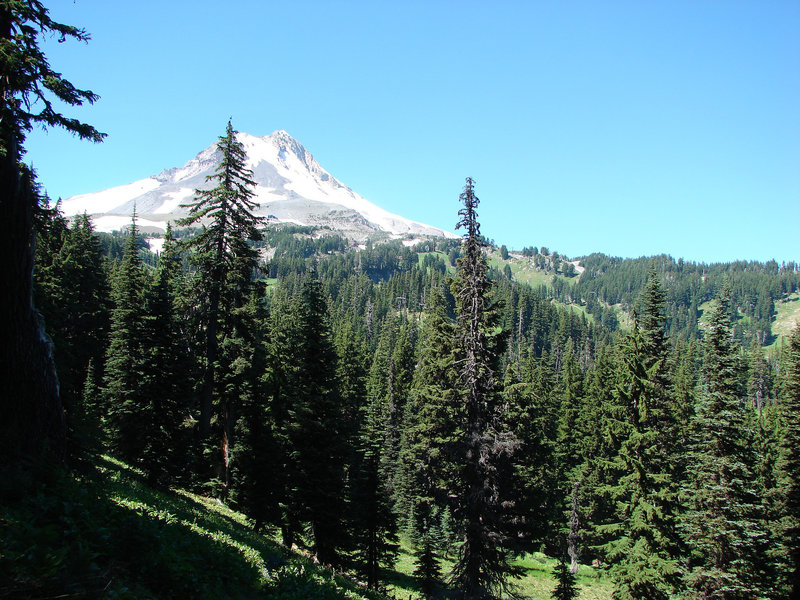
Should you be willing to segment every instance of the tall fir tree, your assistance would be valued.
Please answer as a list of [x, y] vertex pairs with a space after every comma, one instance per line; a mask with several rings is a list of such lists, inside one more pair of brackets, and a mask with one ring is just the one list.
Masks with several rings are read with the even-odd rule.
[[400, 447], [397, 498], [398, 511], [404, 518], [404, 525], [413, 543], [416, 565], [415, 574], [426, 597], [432, 596], [441, 576], [440, 558], [446, 548], [442, 533], [448, 501], [447, 497], [454, 478], [453, 466], [448, 453], [453, 444], [454, 424], [454, 411], [456, 407], [456, 370], [453, 358], [453, 324], [448, 315], [442, 290], [434, 287], [428, 294], [421, 334], [421, 347], [404, 416]]
[[730, 307], [730, 286], [726, 283], [711, 313], [705, 334], [703, 371], [704, 387], [696, 413], [693, 431], [695, 437], [687, 485], [683, 493], [688, 504], [682, 527], [684, 536], [690, 546], [689, 568], [684, 585], [697, 598], [719, 598], [725, 600], [742, 600], [762, 597], [767, 592], [764, 588], [765, 532], [759, 521], [759, 501], [756, 494], [756, 479], [753, 470], [755, 459], [751, 432], [747, 425], [741, 358], [734, 341]]
[[677, 428], [671, 412], [667, 362], [668, 352], [664, 317], [665, 295], [653, 267], [642, 295], [641, 328], [635, 314], [633, 333], [628, 337], [623, 353], [624, 367], [618, 391], [621, 421], [612, 425], [621, 439], [618, 461], [621, 477], [612, 492], [618, 506], [618, 522], [605, 528], [614, 533], [614, 538], [605, 545], [606, 555], [611, 562], [610, 571], [616, 586], [615, 598], [622, 600], [666, 600], [678, 590], [680, 578], [678, 537], [676, 528], [677, 484], [672, 478], [673, 473], [671, 435]]
[[787, 357], [784, 363], [786, 368], [779, 408], [781, 434], [777, 470], [779, 480], [781, 524], [781, 542], [785, 559], [782, 569], [783, 574], [781, 589], [785, 591], [792, 600], [800, 599], [800, 324], [796, 324], [785, 352]]
[[262, 498], [262, 501], [271, 505], [270, 522], [280, 527], [283, 544], [290, 549], [297, 540], [301, 526], [301, 513], [298, 493], [299, 468], [297, 455], [292, 446], [294, 422], [293, 408], [298, 378], [303, 376], [299, 355], [303, 341], [299, 336], [299, 299], [291, 295], [286, 284], [279, 286], [270, 296], [268, 327], [269, 337], [265, 340], [267, 357], [264, 377], [265, 389], [268, 397], [267, 416], [269, 430], [274, 446], [268, 471], [261, 475], [269, 480], [273, 498]]
[[145, 378], [148, 370], [146, 316], [144, 295], [147, 279], [137, 245], [137, 229], [134, 214], [122, 260], [112, 276], [112, 297], [114, 305], [112, 312], [110, 338], [106, 359], [104, 383], [104, 397], [109, 440], [112, 450], [123, 460], [140, 465], [149, 440], [153, 434], [150, 428], [152, 424], [148, 409], [149, 397]]
[[[348, 470], [347, 483], [347, 517], [345, 525], [351, 538], [343, 543], [354, 550], [356, 570], [365, 578], [369, 588], [376, 589], [379, 585], [381, 568], [392, 566], [399, 547], [397, 536], [397, 518], [393, 508], [389, 484], [391, 477], [389, 473], [395, 465], [387, 460], [389, 417], [389, 405], [385, 394], [386, 386], [376, 384], [376, 374], [372, 367], [372, 384], [368, 385], [367, 357], [366, 342], [348, 315], [338, 326], [335, 341], [337, 360], [336, 376], [340, 400], [340, 435], [349, 449], [345, 461]], [[388, 353], [388, 345], [383, 341], [374, 361], [383, 365]], [[380, 338], [388, 339], [386, 328]]]
[[511, 562], [511, 544], [505, 519], [511, 495], [510, 458], [518, 442], [502, 420], [502, 409], [496, 377], [505, 339], [498, 327], [498, 313], [491, 304], [491, 289], [483, 248], [485, 244], [481, 235], [476, 211], [479, 201], [475, 195], [473, 179], [467, 178], [464, 192], [459, 196], [463, 206], [457, 227], [466, 229], [462, 244], [463, 257], [459, 259], [457, 277], [453, 284], [457, 305], [457, 319], [454, 345], [462, 438], [456, 442], [455, 459], [458, 465], [455, 514], [463, 529], [463, 539], [450, 580], [464, 599], [494, 598], [511, 591], [510, 577], [518, 574]]
[[381, 396], [371, 396], [363, 412], [361, 427], [356, 444], [357, 452], [352, 484], [353, 490], [352, 499], [358, 513], [355, 530], [359, 570], [365, 575], [368, 587], [374, 589], [378, 587], [380, 570], [384, 566], [391, 566], [399, 548], [397, 517], [394, 510], [390, 489], [391, 471], [395, 464], [388, 460], [390, 415], [390, 407]]
[[562, 555], [559, 560], [554, 570], [554, 573], [557, 583], [551, 595], [552, 600], [573, 600], [579, 596], [579, 590], [576, 581], [576, 577], [569, 567], [567, 557]]
[[297, 320], [296, 375], [290, 397], [288, 435], [294, 480], [288, 484], [294, 489], [294, 500], [298, 505], [290, 510], [300, 510], [299, 517], [310, 525], [314, 551], [319, 562], [334, 565], [340, 562], [340, 549], [346, 542], [346, 532], [342, 529], [343, 515], [346, 440], [342, 435], [345, 428], [339, 408], [340, 400], [336, 377], [337, 360], [329, 323], [327, 301], [318, 278], [313, 274], [306, 278], [302, 286]]
[[257, 228], [264, 220], [254, 214], [257, 204], [252, 200], [255, 183], [247, 166], [247, 154], [229, 120], [225, 135], [219, 138], [217, 149], [220, 161], [215, 173], [207, 177], [207, 181], [216, 184], [208, 189], [196, 190], [194, 201], [182, 207], [189, 209], [188, 217], [177, 221], [180, 226], [203, 225], [202, 232], [186, 240], [182, 247], [191, 251], [190, 260], [197, 270], [196, 291], [202, 306], [200, 317], [203, 329], [203, 373], [200, 394], [199, 430], [205, 442], [211, 429], [212, 415], [216, 410], [217, 428], [213, 464], [219, 482], [228, 481], [228, 459], [236, 409], [236, 397], [225, 394], [220, 382], [220, 347], [225, 337], [232, 329], [232, 313], [246, 303], [257, 264], [257, 251], [249, 244], [262, 238]]
[[159, 257], [157, 266], [144, 293], [145, 320], [143, 334], [146, 347], [144, 351], [143, 382], [147, 404], [143, 409], [148, 420], [147, 430], [143, 437], [148, 441], [143, 451], [143, 468], [150, 483], [163, 486], [178, 480], [186, 481], [187, 448], [190, 442], [188, 432], [182, 428], [182, 422], [190, 410], [187, 400], [191, 395], [193, 384], [190, 378], [192, 371], [192, 361], [188, 351], [188, 341], [181, 330], [179, 313], [175, 295], [182, 273], [182, 267], [170, 226], [168, 224], [162, 251]]
[[67, 417], [67, 449], [71, 461], [77, 460], [93, 446], [99, 434], [98, 428], [89, 419], [81, 398], [89, 362], [102, 366], [107, 341], [109, 317], [108, 284], [98, 236], [94, 232], [90, 218], [85, 214], [76, 217], [69, 229], [57, 206], [45, 218], [48, 223], [36, 229], [43, 232], [43, 239], [37, 242], [37, 262], [35, 276], [35, 289], [36, 301], [44, 317], [47, 330], [53, 341], [61, 397]]
[[622, 466], [618, 459], [621, 440], [614, 433], [613, 421], [625, 413], [621, 410], [619, 394], [615, 394], [622, 369], [616, 347], [608, 347], [599, 352], [594, 368], [587, 375], [584, 409], [586, 422], [594, 425], [587, 428], [582, 445], [584, 455], [580, 481], [579, 500], [582, 518], [579, 533], [582, 544], [582, 556], [586, 561], [604, 559], [603, 547], [615, 536], [611, 533], [603, 527], [618, 522], [615, 488], [622, 476]]
[[222, 352], [230, 356], [225, 362], [232, 367], [223, 375], [223, 384], [228, 390], [228, 394], [237, 394], [239, 398], [235, 428], [235, 443], [231, 447], [229, 477], [230, 499], [253, 520], [255, 530], [260, 531], [275, 518], [278, 508], [276, 469], [277, 445], [273, 424], [270, 418], [265, 374], [267, 370], [267, 360], [268, 318], [261, 293], [254, 291], [246, 305], [235, 312], [235, 327], [223, 344]]

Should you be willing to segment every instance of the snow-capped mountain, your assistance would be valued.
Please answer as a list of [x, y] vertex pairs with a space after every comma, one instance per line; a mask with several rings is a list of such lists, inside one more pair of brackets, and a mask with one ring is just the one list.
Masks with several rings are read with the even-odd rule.
[[[246, 133], [236, 134], [248, 154], [248, 168], [252, 170], [256, 184], [254, 200], [259, 204], [257, 214], [268, 217], [273, 222], [291, 222], [304, 225], [327, 226], [353, 238], [362, 239], [377, 232], [385, 232], [396, 235], [453, 236], [453, 234], [388, 212], [365, 199], [330, 175], [297, 140], [282, 130], [260, 138]], [[186, 210], [179, 205], [192, 201], [195, 190], [207, 188], [214, 183], [206, 182], [206, 177], [214, 173], [220, 158], [215, 143], [179, 168], [172, 168], [145, 179], [98, 192], [75, 196], [62, 201], [62, 211], [68, 216], [86, 212], [92, 216], [96, 229], [110, 232], [128, 224], [135, 205], [139, 225], [145, 230], [151, 228], [165, 229], [166, 222], [187, 215]]]

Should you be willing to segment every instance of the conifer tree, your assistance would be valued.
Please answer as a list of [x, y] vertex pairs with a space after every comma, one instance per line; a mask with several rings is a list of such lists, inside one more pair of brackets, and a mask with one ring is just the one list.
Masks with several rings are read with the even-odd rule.
[[297, 379], [302, 376], [299, 354], [302, 342], [299, 336], [299, 300], [289, 294], [288, 285], [282, 284], [271, 294], [268, 325], [269, 337], [265, 340], [267, 357], [264, 378], [265, 390], [268, 397], [267, 418], [274, 445], [269, 473], [261, 475], [269, 480], [274, 494], [272, 504], [267, 497], [263, 499], [274, 511], [269, 521], [280, 527], [283, 544], [289, 549], [294, 544], [300, 531], [301, 519], [300, 501], [298, 495], [299, 466], [292, 446], [293, 412]]
[[453, 287], [457, 303], [457, 325], [455, 343], [459, 413], [463, 434], [456, 447], [457, 483], [456, 515], [464, 529], [464, 535], [451, 580], [464, 599], [497, 598], [511, 587], [508, 577], [517, 574], [510, 562], [510, 543], [504, 518], [510, 497], [509, 458], [518, 444], [502, 420], [496, 378], [505, 338], [496, 331], [498, 314], [490, 303], [491, 284], [487, 277], [487, 265], [482, 251], [484, 244], [477, 219], [478, 198], [474, 195], [473, 179], [467, 178], [464, 191], [459, 198], [463, 205], [457, 227], [466, 229], [462, 242], [463, 256], [458, 263], [458, 275]]
[[556, 454], [558, 474], [561, 488], [565, 498], [570, 497], [573, 484], [580, 479], [583, 463], [583, 451], [582, 446], [585, 431], [583, 426], [584, 408], [584, 376], [573, 348], [573, 341], [568, 339], [561, 354], [561, 367], [556, 388], [560, 394], [560, 404], [557, 421], [557, 449]]
[[143, 467], [150, 482], [159, 485], [166, 485], [173, 477], [181, 477], [186, 463], [186, 451], [189, 444], [188, 436], [181, 429], [181, 423], [190, 410], [187, 399], [191, 395], [192, 385], [189, 375], [192, 371], [191, 359], [187, 351], [188, 341], [184, 336], [179, 325], [179, 315], [174, 292], [182, 269], [170, 225], [168, 225], [163, 248], [159, 258], [157, 267], [144, 293], [145, 320], [143, 335], [146, 346], [143, 379], [148, 400], [145, 410], [148, 418], [147, 432], [143, 435], [148, 442], [143, 451]]
[[686, 575], [685, 586], [700, 598], [740, 599], [757, 598], [764, 593], [765, 532], [759, 521], [759, 509], [753, 467], [755, 461], [751, 431], [747, 428], [740, 356], [735, 345], [730, 317], [730, 288], [726, 283], [711, 314], [706, 333], [703, 372], [705, 385], [695, 417], [693, 432], [696, 437], [689, 472], [689, 481], [684, 493], [689, 505], [682, 528], [691, 550], [690, 561], [691, 571]]
[[187, 240], [182, 246], [192, 251], [190, 259], [197, 269], [196, 292], [202, 303], [201, 318], [204, 333], [203, 348], [203, 374], [200, 392], [200, 412], [199, 425], [201, 436], [206, 437], [211, 429], [212, 414], [216, 408], [219, 427], [219, 448], [215, 462], [220, 481], [226, 482], [230, 439], [233, 431], [236, 399], [222, 394], [217, 370], [220, 357], [220, 346], [231, 329], [231, 313], [246, 304], [257, 262], [257, 252], [248, 243], [262, 239], [257, 228], [264, 220], [254, 214], [257, 204], [252, 200], [255, 183], [247, 166], [247, 156], [243, 146], [236, 138], [236, 133], [229, 120], [224, 137], [220, 137], [217, 147], [220, 162], [214, 174], [207, 177], [207, 181], [216, 184], [209, 189], [196, 190], [194, 200], [185, 206], [190, 214], [177, 222], [182, 226], [203, 225], [201, 233]]
[[359, 567], [366, 577], [368, 588], [375, 589], [378, 584], [380, 567], [392, 565], [399, 548], [397, 518], [393, 509], [392, 497], [389, 487], [390, 477], [389, 472], [395, 465], [387, 457], [389, 436], [390, 407], [381, 396], [371, 396], [363, 411], [362, 424], [357, 443], [357, 456], [355, 465], [353, 487], [353, 505], [358, 514], [356, 521], [356, 539]]
[[416, 561], [415, 573], [425, 594], [430, 597], [441, 575], [440, 557], [445, 545], [442, 536], [444, 510], [447, 506], [448, 490], [453, 488], [453, 465], [447, 452], [453, 445], [456, 371], [453, 358], [453, 324], [449, 318], [441, 288], [433, 288], [427, 295], [427, 302], [421, 335], [421, 348], [404, 417], [400, 449], [398, 481], [398, 512], [405, 517], [404, 524], [413, 542]]
[[104, 393], [110, 444], [113, 451], [122, 459], [140, 465], [149, 438], [153, 435], [147, 407], [150, 400], [145, 379], [148, 368], [146, 340], [146, 316], [144, 300], [146, 277], [137, 246], [137, 230], [134, 215], [122, 261], [112, 276], [112, 298], [115, 306], [112, 311], [110, 341], [107, 353], [104, 383]]
[[561, 556], [556, 566], [554, 571], [556, 578], [557, 584], [551, 596], [552, 600], [573, 600], [578, 597], [579, 593], [576, 583], [576, 577], [571, 570], [565, 557]]
[[94, 362], [90, 359], [87, 370], [86, 380], [83, 387], [82, 402], [88, 421], [94, 425], [93, 429], [96, 433], [95, 444], [100, 444], [102, 439], [102, 432], [100, 424], [103, 405], [102, 388], [98, 376], [94, 367]]
[[677, 588], [680, 575], [678, 560], [679, 551], [675, 520], [677, 497], [677, 484], [672, 479], [672, 449], [669, 435], [676, 429], [669, 405], [667, 360], [668, 352], [664, 320], [664, 294], [655, 271], [651, 267], [650, 278], [642, 294], [643, 311], [641, 329], [635, 317], [633, 333], [628, 337], [623, 354], [624, 368], [617, 392], [622, 410], [619, 421], [612, 425], [621, 439], [618, 461], [622, 477], [612, 491], [619, 507], [618, 522], [605, 528], [615, 534], [605, 548], [617, 589], [615, 596], [621, 600], [650, 599], [668, 599]]
[[586, 398], [583, 409], [585, 422], [589, 424], [584, 435], [582, 444], [583, 462], [580, 473], [579, 501], [581, 514], [580, 538], [582, 542], [582, 555], [586, 561], [604, 557], [601, 549], [615, 536], [603, 527], [618, 522], [616, 501], [614, 490], [622, 476], [621, 467], [618, 460], [620, 440], [614, 433], [613, 420], [621, 415], [618, 396], [614, 394], [621, 369], [616, 349], [610, 347], [600, 351], [592, 371], [587, 374], [585, 389]]
[[[344, 542], [354, 549], [357, 569], [365, 577], [369, 588], [376, 589], [379, 584], [380, 568], [391, 566], [399, 547], [397, 536], [397, 518], [394, 511], [389, 484], [394, 463], [387, 459], [387, 440], [389, 424], [389, 402], [383, 394], [386, 390], [374, 369], [370, 369], [372, 385], [368, 394], [366, 342], [354, 326], [352, 320], [346, 318], [338, 327], [335, 342], [337, 357], [336, 375], [340, 400], [340, 436], [349, 448], [345, 461], [349, 469], [347, 496], [347, 528], [353, 538]], [[375, 362], [385, 366], [388, 350], [386, 330], [384, 329], [380, 351], [375, 354]]]
[[781, 434], [778, 464], [778, 472], [781, 503], [781, 542], [785, 555], [785, 562], [783, 566], [782, 588], [793, 600], [800, 597], [800, 325], [796, 325], [786, 349], [787, 358], [785, 362], [786, 370], [779, 411], [781, 422]]
[[223, 354], [228, 355], [225, 363], [230, 365], [223, 376], [223, 385], [230, 390], [226, 394], [238, 395], [238, 413], [235, 428], [235, 444], [231, 444], [231, 451], [229, 475], [230, 499], [254, 521], [254, 529], [258, 531], [275, 518], [278, 508], [278, 500], [276, 471], [279, 467], [275, 461], [278, 451], [274, 428], [269, 413], [267, 390], [264, 380], [264, 375], [267, 369], [267, 317], [264, 305], [259, 293], [254, 290], [247, 304], [234, 312], [234, 329], [225, 339], [222, 349]]
[[684, 450], [673, 453], [675, 481], [680, 483], [686, 480], [687, 465], [689, 461], [689, 453], [686, 449], [690, 448], [693, 437], [692, 428], [695, 422], [694, 418], [700, 365], [698, 359], [699, 350], [698, 343], [694, 340], [687, 343], [681, 340], [677, 340], [670, 359], [670, 377], [672, 393], [672, 409], [677, 428], [675, 437], [673, 441], [675, 447]]
[[67, 418], [67, 446], [70, 459], [75, 460], [91, 446], [100, 432], [88, 423], [85, 407], [82, 402], [82, 389], [87, 377], [88, 362], [102, 366], [107, 341], [109, 313], [107, 279], [101, 255], [100, 242], [86, 213], [76, 218], [69, 229], [57, 206], [41, 217], [37, 230], [43, 233], [42, 240], [37, 241], [37, 262], [35, 276], [35, 291], [36, 301], [44, 317], [47, 330], [53, 341], [61, 398]]
[[345, 427], [339, 407], [340, 400], [336, 379], [336, 356], [328, 320], [327, 303], [319, 281], [313, 275], [306, 278], [302, 286], [298, 315], [296, 362], [297, 376], [294, 380], [289, 409], [288, 439], [295, 480], [289, 483], [300, 511], [300, 518], [310, 524], [313, 538], [314, 550], [319, 561], [326, 564], [337, 564], [340, 559], [339, 550], [344, 544], [345, 533], [342, 527], [346, 447], [342, 432]]

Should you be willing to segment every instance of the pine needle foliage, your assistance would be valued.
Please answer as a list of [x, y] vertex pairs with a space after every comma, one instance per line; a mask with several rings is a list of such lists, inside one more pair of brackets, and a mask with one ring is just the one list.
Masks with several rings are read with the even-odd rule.
[[678, 589], [680, 576], [678, 536], [676, 530], [677, 486], [672, 477], [672, 450], [668, 433], [675, 430], [674, 419], [670, 411], [666, 359], [668, 355], [664, 323], [664, 294], [655, 271], [651, 270], [650, 279], [643, 293], [643, 309], [642, 326], [635, 318], [633, 332], [628, 336], [623, 352], [623, 366], [620, 384], [616, 391], [621, 409], [619, 418], [610, 424], [621, 440], [617, 462], [621, 476], [617, 485], [611, 488], [618, 507], [618, 523], [605, 527], [616, 535], [605, 547], [606, 556], [611, 563], [610, 571], [617, 587], [615, 598], [621, 600], [667, 599]]
[[568, 564], [566, 557], [561, 556], [554, 570], [557, 584], [552, 593], [551, 598], [554, 600], [573, 600], [579, 596], [579, 590], [576, 581], [576, 577], [572, 572]]
[[236, 137], [236, 133], [229, 120], [224, 137], [220, 137], [217, 147], [220, 162], [214, 174], [207, 177], [207, 182], [216, 184], [208, 189], [196, 190], [194, 201], [181, 207], [189, 209], [189, 216], [176, 222], [181, 226], [203, 225], [198, 235], [186, 239], [181, 248], [191, 251], [190, 260], [198, 272], [197, 292], [203, 304], [202, 318], [205, 329], [205, 366], [201, 392], [200, 431], [206, 435], [210, 429], [215, 388], [218, 384], [216, 365], [219, 355], [220, 336], [229, 330], [230, 311], [245, 304], [249, 295], [252, 279], [257, 263], [257, 251], [249, 244], [262, 238], [257, 228], [264, 220], [254, 214], [257, 205], [253, 200], [255, 183], [247, 166], [247, 155], [243, 145]]
[[416, 565], [415, 574], [426, 597], [430, 597], [441, 578], [440, 558], [447, 546], [443, 533], [443, 507], [447, 507], [448, 491], [452, 486], [454, 475], [448, 452], [453, 442], [453, 412], [456, 404], [455, 379], [456, 375], [453, 357], [453, 340], [454, 326], [447, 313], [443, 292], [440, 288], [432, 288], [428, 294], [425, 316], [422, 327], [420, 353], [404, 418], [401, 442], [398, 479], [398, 507], [413, 545]]
[[780, 415], [782, 423], [778, 465], [779, 488], [783, 515], [781, 520], [782, 540], [787, 560], [783, 570], [785, 574], [785, 589], [792, 599], [800, 598], [800, 325], [796, 325], [786, 352], [786, 373], [780, 407]]
[[487, 265], [483, 253], [484, 241], [481, 235], [476, 211], [479, 201], [474, 192], [474, 181], [468, 177], [460, 201], [463, 206], [457, 226], [466, 230], [462, 243], [462, 258], [457, 262], [458, 273], [453, 285], [457, 306], [455, 353], [457, 369], [457, 387], [460, 402], [459, 415], [462, 438], [456, 442], [457, 486], [456, 515], [464, 529], [464, 536], [450, 580], [464, 599], [498, 598], [503, 594], [512, 593], [509, 577], [518, 574], [510, 560], [510, 541], [504, 521], [510, 497], [510, 458], [517, 444], [516, 439], [502, 421], [499, 391], [495, 382], [505, 339], [498, 325], [498, 314], [491, 302], [491, 284], [487, 276]]
[[107, 354], [104, 382], [104, 391], [111, 448], [120, 459], [140, 466], [150, 433], [147, 388], [145, 381], [148, 365], [146, 334], [145, 292], [147, 279], [137, 245], [137, 230], [134, 213], [122, 261], [112, 277], [112, 298], [115, 306], [112, 311], [110, 341]]
[[105, 136], [92, 126], [60, 113], [53, 104], [75, 106], [96, 101], [97, 97], [92, 91], [79, 89], [51, 67], [40, 45], [42, 36], [56, 34], [61, 42], [70, 39], [86, 42], [90, 37], [82, 29], [54, 21], [40, 0], [8, 0], [0, 3], [0, 163], [0, 209], [2, 213], [0, 232], [0, 271], [4, 278], [3, 295], [4, 317], [0, 323], [0, 339], [15, 341], [0, 345], [0, 383], [3, 389], [2, 410], [6, 417], [0, 425], [0, 435], [5, 442], [0, 450], [0, 466], [13, 465], [20, 460], [37, 459], [43, 455], [57, 463], [64, 461], [66, 446], [66, 430], [55, 363], [43, 324], [33, 303], [34, 217], [42, 199], [34, 171], [22, 163], [26, 134], [36, 125], [61, 128], [82, 138], [98, 142]]
[[719, 296], [717, 305], [713, 308], [706, 333], [703, 371], [705, 385], [695, 417], [694, 430], [695, 437], [688, 485], [684, 492], [689, 505], [682, 528], [691, 550], [690, 569], [685, 578], [685, 586], [696, 598], [719, 598], [723, 600], [741, 600], [764, 597], [765, 532], [759, 521], [760, 509], [753, 469], [755, 461], [751, 432], [745, 414], [745, 399], [740, 354], [734, 342], [730, 314], [730, 290], [727, 284]]
[[[92, 91], [77, 88], [59, 73], [53, 70], [39, 45], [40, 36], [48, 33], [58, 35], [60, 42], [69, 38], [86, 43], [90, 38], [86, 31], [77, 27], [57, 22], [50, 17], [49, 12], [39, 0], [6, 0], [0, 8], [0, 23], [4, 24], [0, 38], [0, 71], [3, 75], [0, 90], [3, 98], [2, 119], [3, 128], [13, 125], [16, 130], [15, 141], [21, 146], [27, 133], [36, 125], [62, 128], [82, 138], [97, 142], [103, 141], [105, 135], [89, 125], [59, 113], [54, 106], [54, 101], [76, 106], [86, 103], [92, 104], [99, 98]], [[0, 148], [0, 156], [5, 156], [9, 149], [4, 134]]]

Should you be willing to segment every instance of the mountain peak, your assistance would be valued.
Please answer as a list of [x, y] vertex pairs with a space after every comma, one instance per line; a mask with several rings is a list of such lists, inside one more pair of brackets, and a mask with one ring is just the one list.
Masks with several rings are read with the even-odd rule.
[[275, 131], [267, 137], [284, 140], [295, 141], [294, 138], [285, 130], [281, 129]]
[[[303, 145], [284, 130], [278, 130], [267, 136], [258, 137], [242, 131], [236, 135], [247, 154], [247, 166], [252, 172], [256, 185], [254, 199], [258, 204], [257, 214], [270, 217], [272, 221], [285, 221], [304, 225], [327, 226], [355, 239], [362, 239], [381, 231], [396, 235], [453, 236], [447, 232], [390, 213], [363, 198], [329, 174], [314, 158]], [[65, 214], [69, 216], [86, 211], [94, 216], [97, 229], [109, 231], [121, 227], [130, 216], [135, 204], [141, 226], [164, 229], [167, 222], [187, 215], [183, 204], [189, 203], [198, 189], [207, 189], [210, 183], [205, 179], [216, 171], [220, 158], [216, 142], [179, 167], [170, 168], [144, 180], [94, 193], [67, 198], [62, 204]]]

